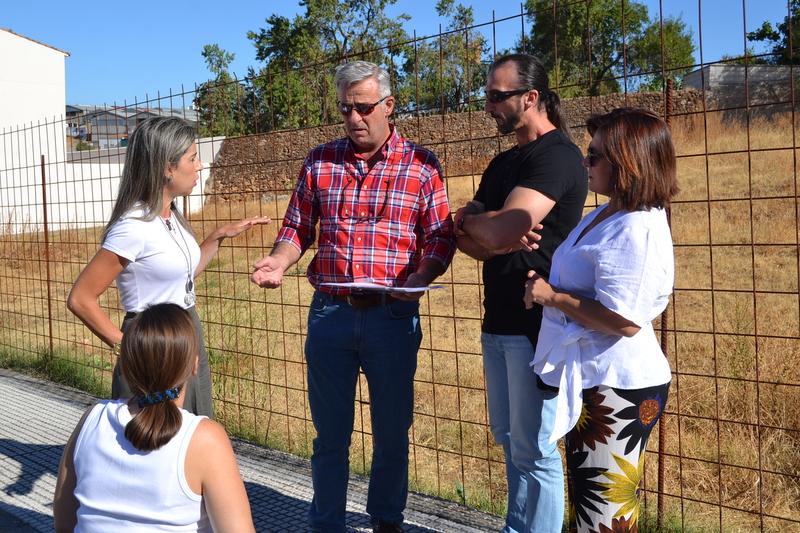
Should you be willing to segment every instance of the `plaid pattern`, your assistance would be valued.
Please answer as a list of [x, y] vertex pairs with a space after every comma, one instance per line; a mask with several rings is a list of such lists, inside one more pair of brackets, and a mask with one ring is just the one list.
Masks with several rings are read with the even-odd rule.
[[297, 187], [292, 197], [276, 242], [289, 242], [304, 253], [314, 242], [319, 221], [319, 250], [306, 271], [313, 287], [327, 292], [340, 293], [348, 291], [320, 286], [324, 282], [371, 282], [393, 286], [403, 286], [409, 275], [415, 272], [423, 259], [433, 258], [447, 267], [455, 251], [452, 219], [438, 161], [433, 153], [400, 137], [392, 126], [390, 138], [382, 149], [384, 158], [368, 172], [367, 162], [356, 154], [349, 138], [339, 139], [313, 149], [309, 154], [301, 170]]

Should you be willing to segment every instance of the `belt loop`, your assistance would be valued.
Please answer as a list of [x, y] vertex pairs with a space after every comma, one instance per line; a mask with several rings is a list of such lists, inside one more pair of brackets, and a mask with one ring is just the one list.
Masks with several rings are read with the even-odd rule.
[[384, 307], [386, 306], [386, 292], [381, 292], [381, 306]]

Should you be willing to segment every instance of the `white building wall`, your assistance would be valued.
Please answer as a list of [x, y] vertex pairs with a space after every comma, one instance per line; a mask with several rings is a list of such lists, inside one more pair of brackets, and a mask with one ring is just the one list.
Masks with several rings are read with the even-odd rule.
[[[66, 137], [65, 58], [68, 54], [0, 28], [0, 231], [22, 232], [43, 230], [45, 221], [51, 231], [73, 227], [104, 225], [110, 216], [117, 193], [126, 151], [124, 147], [82, 152], [66, 152]], [[224, 138], [198, 139], [199, 154], [206, 168], [201, 174], [200, 180], [187, 202], [189, 212], [203, 207], [205, 185]]]
[[66, 103], [65, 74], [65, 59], [69, 54], [5, 30], [0, 30], [0, 109], [0, 129], [60, 120], [64, 116]]
[[[26, 158], [16, 156], [27, 151], [35, 142], [34, 137], [54, 128], [44, 127], [17, 131], [0, 135], [0, 152], [5, 148], [7, 156], [4, 164], [0, 164], [0, 229], [17, 233], [28, 231], [42, 231], [46, 219], [50, 231], [79, 227], [102, 226], [108, 221], [116, 198], [127, 148], [54, 154], [55, 160], [46, 160], [43, 168], [40, 159], [34, 164], [21, 164]], [[223, 137], [197, 139], [198, 148], [204, 167], [197, 185], [187, 200], [188, 212], [200, 211], [204, 204], [206, 183], [224, 141]], [[185, 203], [180, 199], [177, 206], [182, 209]], [[43, 209], [46, 194], [47, 211]], [[46, 184], [43, 188], [42, 174]]]
[[717, 65], [709, 65], [684, 75], [683, 83], [686, 88], [713, 90], [723, 86], [738, 85], [744, 86], [746, 82], [750, 84], [767, 83], [788, 83], [793, 69], [797, 78], [800, 69], [787, 66], [769, 65], [734, 65], [721, 64]]

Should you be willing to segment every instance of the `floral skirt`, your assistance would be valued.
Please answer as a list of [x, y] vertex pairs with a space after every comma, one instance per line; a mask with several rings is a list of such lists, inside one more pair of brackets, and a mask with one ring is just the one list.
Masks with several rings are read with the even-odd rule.
[[634, 390], [625, 390], [601, 386], [583, 391], [583, 406], [581, 416], [576, 426], [565, 436], [569, 505], [570, 532], [585, 533], [611, 533], [636, 532], [639, 515], [645, 452], [647, 442], [653, 427], [660, 417], [667, 399], [670, 383], [658, 386]]

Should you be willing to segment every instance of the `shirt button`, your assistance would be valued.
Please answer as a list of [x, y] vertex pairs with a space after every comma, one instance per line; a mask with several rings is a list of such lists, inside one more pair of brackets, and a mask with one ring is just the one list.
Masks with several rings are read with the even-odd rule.
[[365, 212], [362, 212], [361, 211], [360, 216], [364, 217], [365, 216]]
[[360, 268], [359, 265], [355, 265], [355, 269], [359, 269]]
[[362, 240], [362, 238], [357, 238], [357, 242], [361, 242]]

